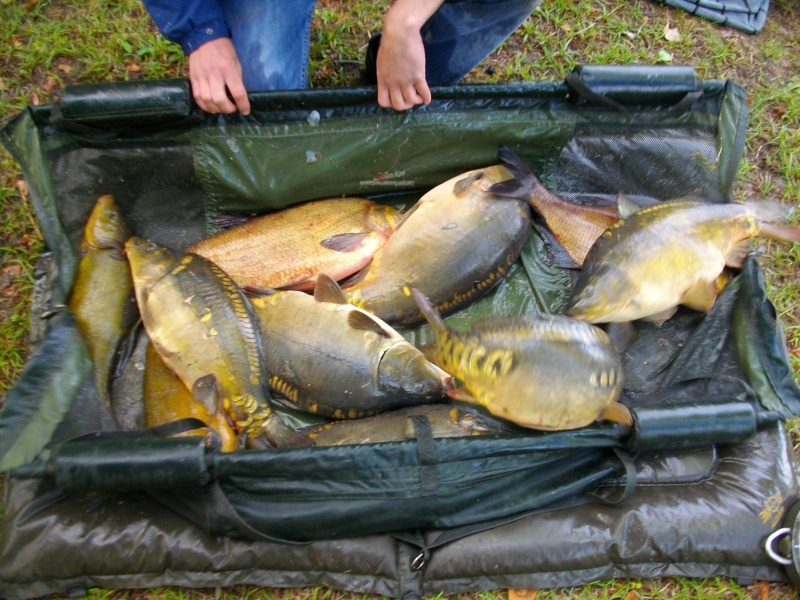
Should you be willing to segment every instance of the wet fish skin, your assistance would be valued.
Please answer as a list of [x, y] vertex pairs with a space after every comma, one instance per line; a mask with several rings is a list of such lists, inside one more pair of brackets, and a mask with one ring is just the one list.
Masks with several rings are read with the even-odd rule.
[[266, 380], [262, 342], [257, 330], [257, 323], [249, 303], [239, 288], [215, 265], [202, 257], [190, 253], [174, 254], [162, 246], [134, 237], [125, 246], [131, 264], [136, 295], [145, 328], [159, 355], [189, 389], [193, 389], [197, 381], [212, 374], [216, 378], [223, 406], [231, 418], [238, 433], [246, 437], [247, 447], [259, 449], [275, 446], [307, 445], [308, 441], [282, 422], [272, 409]]
[[417, 404], [443, 401], [452, 378], [427, 360], [421, 352], [385, 322], [346, 302], [341, 290], [333, 279], [323, 274], [319, 278], [314, 296], [296, 291], [280, 291], [251, 299], [264, 342], [271, 387], [288, 406], [303, 411], [338, 419], [358, 418]]
[[448, 327], [424, 295], [415, 289], [413, 293], [434, 332], [436, 363], [464, 384], [465, 389], [451, 394], [455, 398], [484, 406], [491, 414], [525, 427], [543, 430], [562, 430], [580, 428], [602, 418], [618, 421], [630, 425], [632, 419], [627, 409], [617, 401], [622, 391], [623, 381], [621, 360], [606, 334], [597, 327], [561, 315], [537, 316], [530, 315], [486, 318], [473, 322], [471, 332], [458, 332]]
[[567, 201], [552, 193], [540, 182], [531, 169], [522, 159], [508, 147], [501, 146], [499, 151], [502, 162], [512, 175], [513, 179], [495, 184], [490, 188], [491, 192], [500, 195], [506, 195], [527, 201], [543, 219], [548, 228], [574, 262], [572, 266], [580, 268], [589, 250], [600, 235], [618, 219], [618, 213], [615, 207], [598, 207], [586, 206]]
[[[146, 347], [143, 391], [145, 422], [148, 428], [188, 418], [198, 419], [214, 430], [220, 436], [222, 452], [231, 452], [238, 449], [238, 437], [222, 407], [220, 397], [215, 397], [215, 390], [208, 390], [208, 394], [202, 398], [196, 397], [164, 362], [150, 342]], [[203, 435], [202, 430], [196, 430], [187, 433], [194, 435]], [[212, 399], [213, 406], [207, 406], [207, 399]]]
[[378, 204], [364, 198], [343, 197], [308, 202], [253, 218], [190, 246], [187, 251], [198, 254], [216, 263], [241, 287], [312, 290], [318, 274], [325, 271], [339, 281], [367, 265], [376, 251], [383, 246], [401, 217], [401, 213], [392, 207]]
[[329, 446], [403, 441], [416, 438], [412, 417], [421, 416], [427, 418], [433, 438], [458, 437], [510, 434], [519, 433], [520, 429], [511, 424], [490, 417], [473, 408], [448, 404], [436, 404], [411, 407], [392, 411], [361, 419], [342, 421], [335, 421], [312, 427], [303, 432], [314, 441], [316, 446]]
[[708, 311], [713, 305], [725, 276], [723, 272], [726, 266], [739, 268], [749, 250], [751, 237], [763, 237], [783, 241], [800, 242], [800, 227], [781, 224], [781, 210], [773, 205], [751, 202], [745, 203], [713, 204], [691, 199], [681, 199], [661, 203], [635, 212], [618, 221], [599, 238], [587, 256], [583, 269], [575, 285], [567, 310], [570, 316], [592, 323], [626, 322], [644, 318], [658, 324], [669, 318], [681, 304], [699, 311]]
[[121, 345], [138, 318], [138, 312], [133, 294], [133, 284], [129, 266], [124, 254], [124, 244], [130, 236], [130, 229], [113, 196], [104, 195], [98, 198], [85, 226], [80, 251], [81, 256], [76, 277], [71, 289], [67, 304], [75, 316], [76, 322], [88, 345], [93, 365], [94, 380], [103, 403], [111, 412], [110, 387], [112, 376]]
[[526, 203], [515, 199], [501, 198], [487, 191], [491, 185], [509, 178], [511, 174], [499, 164], [461, 174], [431, 189], [409, 210], [393, 235], [375, 255], [370, 265], [358, 274], [355, 281], [345, 286], [345, 294], [349, 302], [372, 313], [393, 326], [411, 326], [424, 320], [410, 293], [410, 288], [415, 287], [427, 294], [442, 313], [449, 314], [473, 302], [491, 290], [501, 281], [521, 252], [530, 232], [530, 214]]

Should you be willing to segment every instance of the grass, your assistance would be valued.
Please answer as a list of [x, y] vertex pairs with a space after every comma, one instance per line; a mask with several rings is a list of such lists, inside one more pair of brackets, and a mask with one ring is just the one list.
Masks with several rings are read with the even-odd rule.
[[[749, 94], [751, 115], [746, 151], [736, 189], [737, 197], [771, 198], [796, 207], [800, 201], [800, 49], [798, 27], [800, 8], [796, 0], [773, 0], [765, 29], [754, 37], [646, 0], [545, 0], [530, 19], [466, 79], [471, 82], [501, 82], [562, 79], [576, 64], [681, 64], [694, 66], [701, 79], [732, 79], [745, 86]], [[187, 61], [178, 47], [164, 40], [156, 31], [138, 0], [85, 0], [0, 0], [4, 25], [0, 33], [0, 122], [31, 104], [56, 102], [64, 86], [76, 83], [171, 77], [185, 74]], [[27, 314], [33, 282], [33, 264], [45, 247], [29, 207], [19, 167], [4, 150], [0, 152], [0, 395], [7, 391], [19, 374], [27, 355]], [[359, 72], [369, 34], [378, 31], [387, 2], [319, 0], [311, 37], [310, 82], [313, 87], [338, 87], [358, 84]], [[539, 590], [535, 598], [794, 598], [797, 593], [787, 585], [742, 586], [726, 579], [668, 579], [605, 581], [566, 590]], [[761, 260], [765, 271], [768, 293], [781, 317], [796, 380], [800, 371], [800, 245], [766, 244]], [[213, 599], [220, 598], [354, 600], [365, 596], [323, 589], [279, 590], [240, 586], [221, 590], [166, 588], [145, 591], [91, 590], [90, 599]], [[468, 596], [485, 600], [505, 599], [505, 591]], [[794, 440], [800, 439], [800, 424], [796, 420], [787, 424]]]

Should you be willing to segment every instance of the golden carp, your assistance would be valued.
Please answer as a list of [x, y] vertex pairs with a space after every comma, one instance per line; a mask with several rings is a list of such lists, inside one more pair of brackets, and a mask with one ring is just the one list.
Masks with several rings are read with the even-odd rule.
[[331, 446], [402, 441], [417, 438], [414, 417], [426, 418], [433, 437], [437, 438], [520, 433], [520, 429], [510, 424], [485, 415], [476, 409], [448, 404], [436, 404], [405, 408], [362, 419], [343, 421], [335, 421], [312, 427], [305, 431], [306, 435], [315, 442], [315, 446]]
[[581, 267], [588, 251], [600, 235], [618, 219], [617, 209], [613, 207], [597, 207], [582, 205], [567, 201], [552, 193], [543, 186], [525, 162], [509, 148], [501, 147], [499, 152], [504, 165], [513, 174], [514, 178], [494, 185], [490, 189], [491, 193], [513, 197], [527, 201], [542, 218], [550, 231], [575, 264], [570, 266]]
[[124, 245], [131, 233], [112, 195], [105, 195], [98, 198], [85, 227], [80, 249], [81, 255], [76, 278], [71, 289], [67, 304], [75, 315], [77, 324], [88, 345], [93, 365], [94, 378], [100, 397], [110, 411], [110, 383], [115, 363], [122, 342], [138, 319], [138, 313], [133, 293], [133, 284], [129, 265], [124, 253]]
[[415, 289], [413, 294], [434, 333], [436, 363], [461, 381], [466, 389], [450, 393], [452, 397], [484, 406], [491, 414], [525, 427], [544, 430], [560, 430], [580, 428], [600, 419], [614, 420], [630, 425], [632, 420], [628, 409], [617, 401], [623, 387], [621, 359], [604, 332], [595, 326], [560, 315], [488, 317], [474, 321], [470, 332], [457, 332], [448, 327], [425, 296]]
[[325, 274], [319, 276], [313, 297], [303, 292], [285, 291], [250, 299], [260, 323], [271, 386], [288, 406], [302, 411], [339, 419], [357, 418], [407, 406], [443, 400], [452, 378], [438, 367], [429, 362], [420, 351], [387, 324], [376, 317], [346, 302], [339, 285]]
[[355, 197], [344, 197], [303, 203], [283, 210], [256, 217], [190, 246], [187, 250], [205, 257], [218, 265], [241, 287], [309, 290], [313, 289], [318, 273], [325, 272], [339, 280], [351, 275], [367, 265], [377, 250], [382, 247], [400, 220], [401, 213], [392, 207], [377, 204], [367, 199]]
[[699, 311], [708, 311], [713, 305], [718, 293], [724, 268], [728, 266], [739, 268], [750, 248], [750, 239], [757, 236], [780, 241], [800, 242], [800, 227], [782, 224], [782, 211], [774, 204], [753, 202], [724, 204], [712, 204], [695, 200], [678, 200], [665, 202], [633, 212], [625, 206], [625, 199], [620, 198], [621, 212], [626, 215], [606, 231], [597, 241], [588, 254], [567, 309], [567, 314], [590, 323], [626, 322], [642, 318], [659, 323], [669, 318], [680, 304]]
[[168, 367], [174, 371], [188, 389], [193, 389], [197, 381], [209, 375], [215, 376], [224, 409], [231, 417], [237, 432], [246, 436], [247, 447], [287, 446], [307, 444], [307, 440], [283, 423], [271, 408], [262, 346], [256, 319], [246, 297], [218, 266], [199, 256], [188, 253], [177, 256], [158, 244], [133, 237], [126, 243], [126, 251], [131, 264], [136, 296], [144, 326], [152, 343]]
[[[193, 393], [189, 391], [183, 383], [165, 363], [155, 349], [152, 343], [148, 343], [146, 351], [143, 389], [145, 421], [148, 428], [188, 418], [198, 419], [214, 430], [220, 436], [222, 453], [237, 450], [237, 435], [223, 409], [215, 379], [211, 376], [207, 379], [200, 379], [195, 384]], [[199, 430], [194, 430], [186, 434], [195, 435], [203, 435]]]
[[497, 285], [520, 254], [530, 232], [530, 214], [526, 204], [518, 200], [498, 197], [486, 191], [493, 184], [507, 179], [511, 176], [503, 166], [495, 165], [461, 174], [429, 190], [408, 212], [384, 247], [377, 252], [369, 266], [358, 274], [355, 281], [344, 289], [348, 301], [374, 314], [392, 325], [406, 326], [422, 322], [422, 316], [410, 293], [410, 287], [418, 288], [426, 294], [442, 313], [449, 314], [476, 300]]

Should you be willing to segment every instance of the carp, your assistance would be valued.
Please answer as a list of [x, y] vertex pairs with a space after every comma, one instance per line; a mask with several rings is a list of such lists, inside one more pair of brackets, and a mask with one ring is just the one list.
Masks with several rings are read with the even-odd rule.
[[435, 337], [433, 352], [437, 364], [463, 383], [464, 387], [448, 394], [453, 398], [484, 406], [491, 414], [524, 427], [542, 430], [563, 430], [580, 428], [600, 419], [605, 419], [631, 425], [632, 419], [628, 409], [618, 401], [623, 385], [621, 360], [606, 334], [598, 327], [561, 315], [537, 316], [528, 315], [485, 317], [472, 322], [470, 332], [459, 332], [449, 328], [427, 298], [417, 290], [411, 291], [433, 331]]
[[377, 250], [383, 246], [399, 221], [401, 213], [393, 207], [377, 204], [364, 198], [344, 197], [308, 202], [247, 220], [215, 235], [198, 242], [186, 249], [212, 261], [225, 271], [240, 287], [312, 290], [318, 274], [324, 271], [338, 280], [346, 278], [367, 265]]
[[353, 281], [343, 287], [349, 302], [372, 313], [394, 326], [408, 326], [424, 321], [409, 289], [414, 286], [424, 292], [443, 314], [449, 314], [471, 303], [488, 292], [499, 283], [521, 253], [530, 232], [530, 214], [526, 203], [511, 198], [501, 198], [487, 191], [492, 184], [508, 179], [510, 175], [504, 167], [496, 165], [459, 175], [431, 189], [408, 211], [386, 244], [375, 255], [370, 265], [356, 275]]
[[478, 436], [520, 433], [520, 429], [511, 424], [488, 416], [473, 408], [446, 404], [434, 404], [405, 408], [366, 418], [346, 421], [334, 421], [309, 428], [303, 431], [318, 446], [328, 446], [402, 441], [416, 438], [415, 418], [427, 419], [433, 438]]
[[[152, 343], [148, 343], [145, 353], [145, 364], [143, 390], [145, 421], [146, 426], [153, 427], [187, 418], [198, 419], [214, 430], [220, 437], [222, 453], [236, 450], [238, 445], [237, 435], [233, 429], [229, 418], [223, 409], [216, 380], [212, 375], [195, 382], [194, 390], [190, 392], [183, 383], [165, 363], [155, 349]], [[194, 430], [186, 434], [197, 435], [203, 434], [198, 430]]]
[[223, 407], [230, 416], [237, 432], [245, 438], [247, 447], [255, 447], [307, 445], [307, 440], [285, 424], [272, 409], [265, 374], [263, 349], [256, 319], [246, 297], [221, 269], [206, 259], [190, 253], [175, 255], [163, 246], [133, 236], [126, 244], [126, 251], [131, 265], [136, 296], [145, 329], [153, 345], [169, 368], [174, 371], [188, 389], [192, 390], [198, 380], [212, 374], [217, 382]]
[[495, 184], [489, 189], [494, 194], [514, 197], [528, 202], [542, 218], [551, 233], [561, 245], [574, 263], [570, 266], [580, 268], [589, 250], [600, 235], [617, 220], [618, 215], [616, 207], [597, 207], [582, 205], [567, 201], [552, 193], [540, 182], [526, 163], [508, 147], [501, 147], [499, 151], [502, 162], [512, 175], [513, 179]]
[[122, 343], [138, 319], [138, 313], [133, 293], [133, 284], [129, 265], [124, 253], [124, 244], [130, 236], [130, 230], [112, 195], [104, 195], [98, 198], [85, 226], [80, 248], [80, 258], [77, 274], [66, 303], [75, 316], [77, 325], [88, 345], [93, 367], [93, 376], [99, 394], [107, 409], [111, 410], [110, 385], [115, 365]]
[[669, 201], [638, 210], [622, 196], [620, 202], [622, 218], [602, 234], [588, 254], [582, 271], [574, 287], [567, 311], [570, 316], [592, 323], [626, 322], [643, 319], [659, 324], [670, 317], [681, 304], [698, 311], [708, 311], [713, 305], [726, 276], [725, 267], [739, 268], [750, 249], [750, 238], [759, 237], [780, 241], [800, 242], [800, 226], [785, 225], [783, 210], [774, 204], [757, 202], [715, 204], [689, 199]]
[[295, 291], [281, 291], [250, 299], [259, 322], [264, 343], [270, 385], [287, 406], [309, 413], [340, 419], [358, 418], [407, 406], [444, 400], [446, 391], [451, 383], [451, 377], [435, 365], [429, 362], [421, 352], [387, 324], [376, 317], [346, 302], [339, 285], [323, 273], [318, 280], [314, 296]]

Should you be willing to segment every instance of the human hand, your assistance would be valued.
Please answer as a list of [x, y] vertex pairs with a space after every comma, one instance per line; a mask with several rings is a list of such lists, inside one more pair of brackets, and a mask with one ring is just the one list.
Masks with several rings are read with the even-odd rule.
[[[242, 79], [241, 67], [232, 42], [228, 37], [213, 39], [200, 46], [189, 55], [189, 74], [194, 98], [201, 110], [212, 113], [232, 113], [238, 111], [246, 116], [250, 111], [250, 104]], [[228, 91], [233, 101], [228, 98]]]
[[376, 61], [376, 68], [379, 105], [386, 108], [391, 107], [397, 110], [407, 110], [418, 104], [429, 104], [431, 100], [431, 93], [425, 78], [425, 54], [421, 34], [417, 31], [396, 32], [385, 30], [382, 35]]

